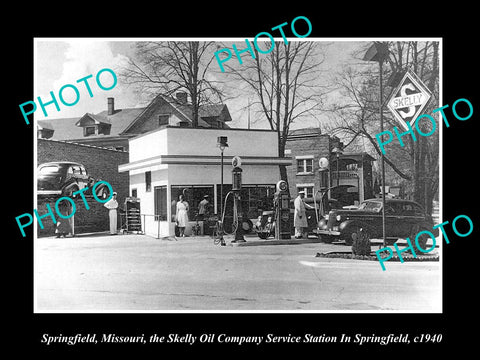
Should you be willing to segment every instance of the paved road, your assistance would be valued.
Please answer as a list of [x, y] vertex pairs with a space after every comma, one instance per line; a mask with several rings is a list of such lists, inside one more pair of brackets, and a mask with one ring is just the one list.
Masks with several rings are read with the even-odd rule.
[[215, 246], [208, 237], [187, 238], [176, 241], [155, 239], [145, 235], [130, 235], [80, 237], [63, 239], [43, 238], [37, 240], [35, 255], [35, 278], [37, 311], [150, 311], [176, 310], [180, 311], [213, 310], [227, 311], [234, 310], [257, 311], [274, 310], [341, 311], [348, 310], [441, 312], [441, 262], [386, 262], [387, 271], [382, 271], [378, 262], [332, 258], [316, 258], [315, 253], [333, 250], [349, 250], [346, 246], [319, 243], [295, 245], [232, 247]]

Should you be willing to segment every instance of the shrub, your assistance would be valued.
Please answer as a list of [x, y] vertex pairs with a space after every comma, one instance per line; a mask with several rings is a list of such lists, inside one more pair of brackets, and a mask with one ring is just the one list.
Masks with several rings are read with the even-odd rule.
[[362, 228], [361, 228], [351, 237], [353, 237], [352, 252], [354, 255], [370, 255], [371, 251], [371, 248], [370, 237], [367, 231]]

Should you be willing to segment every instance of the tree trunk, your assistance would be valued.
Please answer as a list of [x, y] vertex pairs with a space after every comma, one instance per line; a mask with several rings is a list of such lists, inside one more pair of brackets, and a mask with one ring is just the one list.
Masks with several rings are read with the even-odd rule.
[[[434, 181], [430, 178], [430, 174], [437, 172], [439, 177], [439, 169], [436, 164], [432, 161], [427, 161], [427, 151], [435, 152], [439, 152], [439, 142], [437, 148], [433, 148], [429, 150], [425, 147], [426, 156], [425, 163], [426, 172], [425, 177], [429, 181], [425, 181], [425, 209], [428, 214], [432, 214], [433, 210], [433, 202], [435, 194], [438, 189], [437, 185], [438, 181]], [[432, 93], [435, 93], [435, 86], [438, 74], [438, 54], [439, 42], [435, 41], [433, 45], [432, 74], [430, 78], [427, 86]]]

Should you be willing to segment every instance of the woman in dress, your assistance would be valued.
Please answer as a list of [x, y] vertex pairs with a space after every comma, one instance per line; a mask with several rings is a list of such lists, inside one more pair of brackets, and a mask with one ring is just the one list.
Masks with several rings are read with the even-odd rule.
[[179, 195], [179, 200], [176, 205], [176, 222], [179, 229], [179, 234], [181, 237], [185, 237], [184, 231], [186, 226], [188, 222], [188, 211], [189, 207], [188, 203], [184, 200], [183, 194]]

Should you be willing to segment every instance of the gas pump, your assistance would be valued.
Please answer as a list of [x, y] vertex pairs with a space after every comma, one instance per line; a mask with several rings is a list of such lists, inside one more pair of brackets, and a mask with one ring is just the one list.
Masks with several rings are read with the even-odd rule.
[[242, 184], [242, 176], [241, 161], [240, 157], [236, 156], [232, 158], [232, 164], [233, 168], [232, 173], [232, 191], [234, 195], [233, 220], [234, 236], [234, 240], [232, 240], [232, 243], [241, 242], [247, 242], [244, 238], [242, 224], [243, 218], [243, 214], [241, 204], [241, 195], [240, 195]]
[[[325, 196], [330, 188], [328, 183], [329, 175], [329, 162], [327, 158], [323, 157], [319, 159], [319, 178], [321, 198], [320, 199], [320, 216], [325, 216], [327, 212], [328, 204], [328, 197]], [[317, 222], [318, 224], [318, 219]]]
[[291, 239], [290, 220], [290, 197], [287, 190], [288, 189], [288, 185], [285, 181], [281, 180], [276, 184], [276, 191], [274, 199], [276, 224], [275, 227], [275, 231], [276, 239]]

